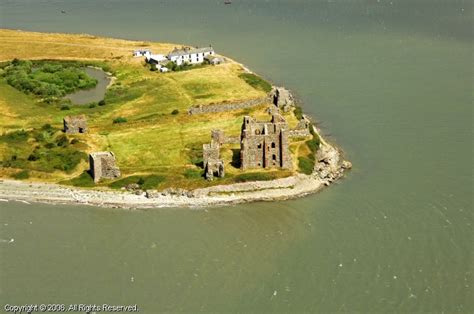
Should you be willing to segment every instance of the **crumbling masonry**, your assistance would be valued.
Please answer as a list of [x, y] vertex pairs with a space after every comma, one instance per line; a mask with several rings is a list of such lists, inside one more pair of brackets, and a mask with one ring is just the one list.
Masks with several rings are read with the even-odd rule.
[[224, 177], [225, 174], [224, 169], [224, 162], [220, 158], [220, 143], [214, 139], [214, 131], [212, 135], [213, 138], [210, 144], [203, 144], [203, 161], [205, 172], [205, 176], [207, 180], [213, 180], [214, 176], [220, 177]]
[[76, 116], [68, 116], [64, 117], [63, 121], [64, 127], [64, 132], [70, 134], [82, 133], [86, 133], [87, 131], [87, 121], [85, 115], [80, 115]]
[[90, 154], [89, 158], [90, 164], [90, 171], [93, 178], [96, 183], [100, 181], [101, 178], [112, 179], [120, 177], [121, 175], [119, 168], [116, 165], [116, 160], [115, 155], [111, 152], [95, 152]]
[[284, 112], [289, 112], [295, 105], [295, 103], [293, 95], [286, 89], [282, 87], [273, 87], [272, 90], [269, 95], [273, 104], [278, 108]]
[[240, 154], [241, 162], [241, 170], [252, 168], [275, 168], [292, 169], [292, 162], [289, 147], [289, 142], [288, 138], [289, 132], [289, 128], [285, 119], [279, 113], [274, 113], [270, 122], [265, 122], [257, 121], [253, 118], [246, 116], [244, 118], [241, 135], [241, 150]]

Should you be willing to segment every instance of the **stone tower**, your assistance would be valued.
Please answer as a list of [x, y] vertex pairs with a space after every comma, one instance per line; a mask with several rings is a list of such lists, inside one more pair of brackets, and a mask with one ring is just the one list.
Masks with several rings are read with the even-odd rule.
[[95, 183], [99, 182], [101, 178], [112, 179], [120, 177], [121, 175], [119, 168], [116, 165], [116, 160], [115, 155], [111, 152], [95, 152], [90, 154], [89, 158], [90, 164], [90, 171]]
[[258, 121], [248, 116], [244, 117], [241, 134], [241, 150], [240, 154], [241, 164], [241, 169], [260, 168], [275, 168], [292, 169], [292, 162], [289, 147], [289, 142], [288, 138], [289, 132], [289, 128], [287, 123], [281, 115], [277, 113], [273, 113], [271, 121], [267, 122]]
[[213, 180], [214, 176], [220, 177], [224, 177], [225, 174], [224, 169], [224, 162], [220, 158], [220, 144], [213, 139], [212, 139], [210, 144], [203, 144], [203, 161], [205, 172], [205, 176], [207, 180]]

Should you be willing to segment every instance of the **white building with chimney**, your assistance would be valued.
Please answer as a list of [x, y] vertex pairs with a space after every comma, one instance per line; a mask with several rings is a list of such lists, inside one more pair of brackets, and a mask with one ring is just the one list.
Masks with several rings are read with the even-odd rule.
[[206, 56], [211, 56], [215, 54], [214, 50], [211, 45], [210, 47], [199, 48], [183, 47], [180, 49], [176, 48], [168, 54], [167, 59], [174, 62], [178, 65], [185, 63], [192, 64], [199, 64], [204, 62]]

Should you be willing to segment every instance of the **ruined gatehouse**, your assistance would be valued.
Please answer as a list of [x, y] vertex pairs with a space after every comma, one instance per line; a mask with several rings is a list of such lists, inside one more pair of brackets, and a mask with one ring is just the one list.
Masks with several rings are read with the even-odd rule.
[[94, 152], [89, 155], [90, 167], [90, 171], [95, 183], [99, 182], [101, 178], [112, 179], [117, 178], [121, 176], [121, 173], [119, 169], [116, 165], [116, 160], [115, 155], [111, 152]]
[[68, 116], [64, 117], [63, 122], [64, 128], [64, 132], [70, 134], [82, 133], [86, 133], [87, 131], [87, 120], [85, 116], [86, 115], [79, 115], [77, 116]]
[[278, 113], [273, 113], [272, 118], [270, 122], [262, 122], [248, 116], [244, 117], [241, 134], [241, 150], [240, 154], [241, 164], [241, 170], [252, 168], [275, 168], [292, 169], [292, 162], [289, 147], [289, 129], [288, 124], [284, 118]]
[[224, 163], [222, 159], [220, 159], [220, 143], [214, 139], [214, 132], [213, 134], [213, 138], [209, 144], [203, 144], [203, 161], [205, 173], [206, 180], [213, 180], [214, 177], [224, 177], [225, 174], [224, 169]]

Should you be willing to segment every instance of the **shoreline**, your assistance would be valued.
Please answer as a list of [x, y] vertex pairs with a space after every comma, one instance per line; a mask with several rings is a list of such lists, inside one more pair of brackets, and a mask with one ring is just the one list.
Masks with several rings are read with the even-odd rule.
[[215, 186], [188, 191], [180, 189], [174, 189], [163, 191], [150, 190], [146, 191], [128, 191], [96, 190], [73, 187], [50, 183], [27, 182], [7, 179], [0, 179], [0, 201], [16, 201], [26, 203], [62, 204], [71, 205], [86, 205], [110, 208], [137, 209], [158, 208], [174, 208], [178, 207], [193, 208], [203, 208], [213, 206], [231, 205], [261, 201], [273, 201], [293, 199], [315, 193], [342, 177], [345, 170], [351, 168], [351, 164], [341, 159], [341, 152], [323, 140], [321, 148], [316, 155], [317, 161], [314, 172], [310, 175], [298, 174], [289, 177], [266, 181], [256, 181]]

